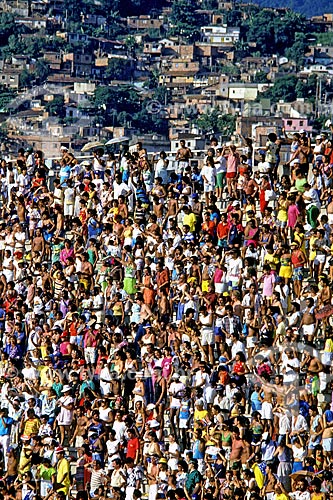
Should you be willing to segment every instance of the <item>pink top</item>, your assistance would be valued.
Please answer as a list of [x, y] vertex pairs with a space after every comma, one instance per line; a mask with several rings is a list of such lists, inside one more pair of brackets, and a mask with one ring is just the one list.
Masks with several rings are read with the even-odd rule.
[[227, 160], [227, 173], [236, 173], [239, 162], [239, 158], [236, 156], [232, 155], [228, 155]]
[[172, 368], [172, 357], [164, 357], [161, 364], [162, 368], [162, 376], [166, 379], [170, 376]]
[[213, 280], [215, 284], [216, 283], [221, 283], [222, 281], [223, 274], [223, 270], [218, 268], [215, 271]]
[[294, 228], [297, 222], [298, 216], [300, 213], [296, 204], [295, 204], [288, 206], [288, 227], [290, 227]]
[[270, 274], [268, 275], [264, 275], [263, 280], [263, 296], [266, 297], [271, 297], [273, 294], [274, 286], [275, 282], [275, 278], [274, 274]]

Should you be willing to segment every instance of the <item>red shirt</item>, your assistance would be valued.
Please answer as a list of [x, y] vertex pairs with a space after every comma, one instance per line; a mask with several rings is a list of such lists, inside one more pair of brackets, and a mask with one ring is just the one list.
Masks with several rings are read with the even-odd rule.
[[229, 226], [227, 222], [226, 223], [220, 222], [217, 227], [217, 235], [219, 239], [222, 239], [227, 237], [229, 229]]
[[139, 439], [136, 437], [134, 438], [129, 440], [127, 444], [127, 450], [126, 457], [135, 460], [136, 456], [136, 452], [140, 449]]

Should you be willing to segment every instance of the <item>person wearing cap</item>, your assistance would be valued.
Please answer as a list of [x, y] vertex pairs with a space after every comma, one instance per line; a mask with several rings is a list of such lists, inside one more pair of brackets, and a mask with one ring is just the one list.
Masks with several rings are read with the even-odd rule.
[[71, 395], [71, 387], [68, 385], [64, 385], [62, 391], [62, 395], [57, 402], [56, 405], [60, 410], [56, 418], [57, 425], [59, 426], [60, 434], [60, 444], [62, 445], [64, 444], [66, 433], [69, 440], [70, 438], [71, 430], [71, 426], [73, 421], [74, 415], [74, 400]]
[[169, 416], [171, 429], [174, 434], [177, 435], [177, 424], [175, 418], [178, 411], [181, 405], [181, 401], [185, 393], [186, 388], [183, 382], [180, 381], [180, 375], [174, 372], [171, 378], [171, 382], [169, 388], [169, 394], [171, 398], [170, 403], [170, 409]]
[[194, 234], [195, 232], [196, 227], [197, 219], [196, 215], [193, 213], [192, 209], [189, 205], [185, 205], [183, 208], [184, 214], [185, 214], [183, 218], [183, 227], [188, 226], [190, 233]]
[[52, 465], [50, 459], [44, 457], [42, 460], [42, 463], [37, 466], [37, 472], [36, 476], [40, 481], [40, 493], [42, 498], [46, 497], [50, 491], [54, 486], [56, 479], [57, 471]]
[[37, 435], [40, 427], [40, 420], [36, 415], [34, 409], [31, 408], [26, 411], [26, 418], [21, 420], [21, 425], [20, 430], [24, 435], [29, 437], [30, 438], [33, 436]]
[[6, 472], [7, 468], [8, 458], [7, 454], [9, 446], [10, 441], [11, 427], [14, 422], [12, 418], [8, 416], [8, 408], [0, 408], [0, 446], [1, 446], [4, 459], [4, 469]]
[[213, 156], [207, 156], [205, 162], [205, 163], [201, 171], [201, 175], [204, 182], [204, 189], [206, 205], [208, 206], [209, 204], [209, 195], [215, 191], [215, 182], [216, 172], [214, 160]]
[[197, 469], [198, 465], [196, 459], [190, 459], [188, 466], [188, 472], [186, 478], [184, 487], [187, 499], [190, 500], [197, 497], [194, 497], [194, 495], [198, 495], [200, 492], [202, 484], [202, 478], [200, 473]]
[[57, 461], [56, 466], [56, 473], [57, 493], [62, 492], [67, 496], [68, 495], [71, 483], [70, 476], [70, 466], [69, 462], [67, 458], [65, 458], [65, 454], [64, 450], [62, 446], [58, 446], [55, 450], [56, 457]]
[[305, 255], [303, 251], [299, 247], [298, 243], [295, 241], [290, 244], [291, 250], [291, 261], [293, 268], [293, 273], [292, 277], [295, 295], [298, 300], [301, 294], [303, 277], [304, 277], [304, 268], [306, 264], [307, 260]]

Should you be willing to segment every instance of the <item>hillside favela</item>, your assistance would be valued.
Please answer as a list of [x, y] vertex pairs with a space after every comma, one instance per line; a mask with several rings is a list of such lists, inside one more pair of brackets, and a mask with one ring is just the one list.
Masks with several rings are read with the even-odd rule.
[[169, 0], [0, 0], [0, 500], [333, 500], [333, 2], [322, 0]]

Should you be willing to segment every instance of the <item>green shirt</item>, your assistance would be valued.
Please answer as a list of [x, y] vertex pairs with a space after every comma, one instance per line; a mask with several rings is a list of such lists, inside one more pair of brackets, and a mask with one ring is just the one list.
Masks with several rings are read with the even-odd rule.
[[56, 473], [56, 469], [52, 467], [47, 468], [42, 464], [39, 468], [39, 473], [41, 478], [45, 480], [51, 480], [53, 475], [57, 474]]
[[307, 184], [307, 180], [306, 178], [302, 178], [300, 179], [296, 179], [295, 184], [295, 186], [299, 192], [304, 193], [305, 190], [304, 185], [306, 182]]
[[197, 484], [200, 483], [201, 479], [201, 476], [198, 470], [194, 470], [189, 473], [188, 474], [185, 482], [185, 486], [187, 491], [189, 495], [192, 495], [192, 493], [194, 490]]

